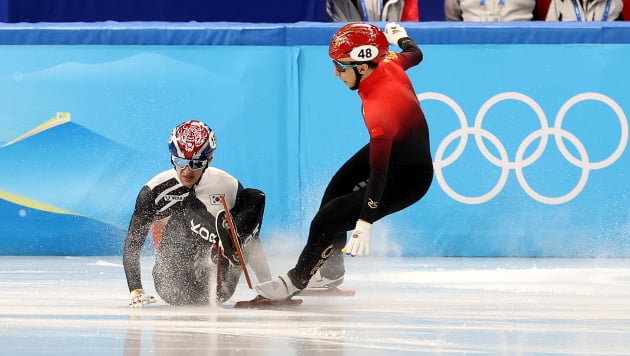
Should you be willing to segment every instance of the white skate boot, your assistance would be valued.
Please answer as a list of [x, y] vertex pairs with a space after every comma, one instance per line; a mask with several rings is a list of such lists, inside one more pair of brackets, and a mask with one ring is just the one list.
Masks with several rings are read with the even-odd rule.
[[294, 286], [291, 281], [287, 274], [285, 274], [266, 282], [261, 283], [255, 286], [255, 290], [259, 293], [258, 294], [268, 299], [277, 300], [286, 299], [291, 297], [300, 291], [300, 289]]
[[320, 270], [318, 270], [315, 275], [311, 278], [306, 288], [329, 288], [327, 289], [335, 288], [342, 284], [344, 277], [342, 276], [336, 279], [329, 279], [322, 276]]

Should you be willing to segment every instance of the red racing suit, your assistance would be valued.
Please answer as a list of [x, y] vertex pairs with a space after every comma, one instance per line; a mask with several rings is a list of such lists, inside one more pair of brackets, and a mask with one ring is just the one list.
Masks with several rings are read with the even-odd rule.
[[398, 42], [403, 51], [399, 53], [391, 52], [373, 71], [370, 75], [360, 82], [358, 89], [362, 104], [362, 112], [365, 124], [370, 136], [369, 143], [352, 156], [333, 176], [324, 193], [320, 207], [311, 223], [307, 242], [295, 266], [288, 274], [294, 285], [302, 289], [323, 264], [321, 272], [324, 277], [335, 279], [344, 275], [343, 256], [340, 251], [345, 245], [348, 231], [353, 229], [358, 219], [372, 223], [388, 215], [401, 210], [420, 200], [429, 189], [433, 178], [433, 170], [428, 127], [413, 86], [405, 71], [421, 62], [423, 54], [411, 38], [403, 38]]

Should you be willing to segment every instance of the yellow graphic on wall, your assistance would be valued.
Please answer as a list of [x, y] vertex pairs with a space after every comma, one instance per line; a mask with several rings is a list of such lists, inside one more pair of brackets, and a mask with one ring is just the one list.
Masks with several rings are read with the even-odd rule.
[[39, 210], [53, 213], [75, 215], [79, 215], [72, 212], [62, 209], [43, 203], [0, 190], [0, 199], [2, 199], [25, 207]]
[[71, 121], [71, 114], [68, 112], [57, 112], [55, 117], [48, 120], [29, 131], [11, 141], [6, 143], [0, 147], [5, 147], [29, 137], [35, 135], [51, 128]]

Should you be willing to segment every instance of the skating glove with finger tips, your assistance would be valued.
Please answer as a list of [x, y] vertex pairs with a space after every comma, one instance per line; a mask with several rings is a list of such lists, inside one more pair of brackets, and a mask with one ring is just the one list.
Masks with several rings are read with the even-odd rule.
[[397, 23], [391, 22], [386, 24], [384, 33], [387, 39], [390, 44], [398, 46], [399, 40], [408, 36], [405, 29]]
[[368, 256], [370, 252], [369, 246], [370, 238], [370, 229], [372, 224], [360, 219], [357, 222], [355, 227], [349, 240], [346, 245], [342, 250], [342, 252], [351, 255], [352, 257], [365, 255]]
[[143, 306], [148, 304], [155, 303], [156, 301], [154, 297], [146, 294], [144, 293], [143, 289], [136, 289], [132, 291], [131, 290], [130, 295], [131, 301], [129, 305], [129, 306], [134, 308], [143, 307]]

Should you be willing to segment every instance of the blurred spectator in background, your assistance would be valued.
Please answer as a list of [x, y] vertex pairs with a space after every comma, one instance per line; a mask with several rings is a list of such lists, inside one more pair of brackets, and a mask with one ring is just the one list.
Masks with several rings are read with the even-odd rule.
[[332, 22], [377, 21], [419, 21], [419, 17], [418, 0], [326, 0], [326, 10]]
[[445, 0], [444, 3], [445, 16], [448, 21], [494, 22], [515, 21], [530, 21], [534, 19], [536, 0]]
[[551, 0], [546, 19], [548, 21], [613, 21], [621, 19], [621, 15], [623, 8], [623, 4], [622, 0]]
[[545, 21], [551, 0], [536, 0], [536, 6], [534, 18], [536, 20], [540, 20]]

